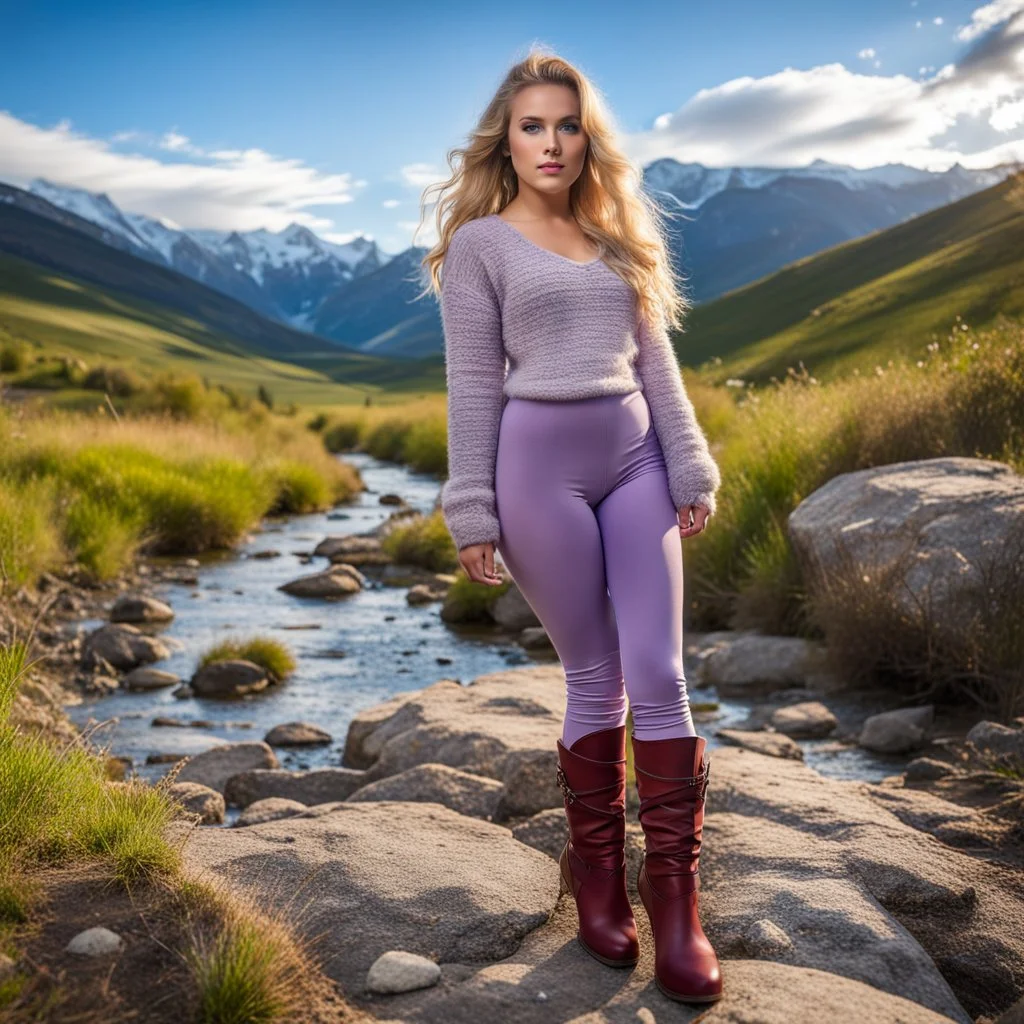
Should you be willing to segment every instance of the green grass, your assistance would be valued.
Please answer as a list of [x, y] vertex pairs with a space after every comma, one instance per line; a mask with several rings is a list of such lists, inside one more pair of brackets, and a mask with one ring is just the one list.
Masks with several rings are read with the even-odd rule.
[[0, 555], [8, 579], [17, 586], [29, 583], [44, 570], [54, 570], [69, 560], [97, 580], [111, 579], [139, 553], [195, 553], [232, 547], [267, 514], [321, 511], [356, 494], [361, 485], [356, 472], [324, 450], [321, 439], [293, 420], [249, 411], [222, 415], [218, 421], [185, 422], [174, 417], [136, 417], [121, 420], [50, 411], [40, 416], [25, 417], [0, 410]]
[[246, 637], [225, 638], [201, 654], [197, 666], [202, 667], [217, 661], [236, 659], [244, 659], [262, 667], [272, 679], [279, 682], [292, 673], [296, 666], [295, 658], [287, 646], [275, 639], [257, 636]]
[[1024, 317], [1024, 176], [1019, 176], [899, 224], [801, 259], [764, 278], [694, 308], [676, 347], [687, 365], [702, 365], [714, 383], [734, 378], [763, 383], [802, 363], [822, 381], [901, 356], [918, 358], [934, 335], [943, 335], [957, 314], [975, 330], [992, 325], [1000, 314], [1015, 320]]
[[434, 572], [452, 572], [459, 568], [458, 554], [440, 509], [431, 514], [394, 527], [381, 541], [381, 549], [398, 563], [418, 566]]

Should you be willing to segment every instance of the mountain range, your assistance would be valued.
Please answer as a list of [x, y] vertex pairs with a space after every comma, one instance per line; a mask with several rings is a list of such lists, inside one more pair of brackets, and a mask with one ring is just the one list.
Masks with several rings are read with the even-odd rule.
[[[245, 232], [178, 228], [152, 217], [120, 210], [107, 196], [37, 178], [25, 189], [0, 184], [0, 201], [80, 229], [87, 221], [97, 239], [135, 257], [172, 270], [236, 300], [265, 317], [309, 335], [343, 346], [377, 356], [414, 359], [442, 353], [443, 337], [437, 304], [430, 297], [414, 300], [423, 287], [421, 260], [427, 250], [413, 246], [397, 254], [383, 253], [374, 241], [360, 236], [345, 244], [330, 243], [296, 222], [276, 233], [263, 229]], [[824, 249], [899, 223], [1000, 182], [1015, 169], [1011, 164], [973, 171], [957, 164], [945, 172], [930, 172], [895, 163], [862, 170], [818, 160], [802, 168], [711, 167], [662, 158], [644, 168], [645, 187], [669, 213], [668, 230], [674, 263], [694, 304], [706, 302]]]

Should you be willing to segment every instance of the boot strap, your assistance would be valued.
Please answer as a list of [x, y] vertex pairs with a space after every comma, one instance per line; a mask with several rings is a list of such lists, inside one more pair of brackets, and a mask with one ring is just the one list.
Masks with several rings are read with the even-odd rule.
[[[560, 764], [556, 770], [556, 777], [558, 784], [562, 791], [566, 802], [571, 804], [582, 796], [590, 795], [619, 787], [619, 782], [613, 782], [608, 785], [589, 790], [575, 791], [570, 787], [563, 768]], [[596, 813], [618, 818], [622, 812], [614, 811], [610, 812], [599, 808], [595, 808], [581, 799], [580, 803]]]
[[710, 764], [710, 759], [705, 762], [703, 771], [698, 775], [690, 777], [668, 777], [660, 776], [635, 766], [635, 770], [649, 777], [665, 781], [676, 781], [684, 784], [676, 787], [657, 798], [658, 802], [663, 802], [669, 795], [674, 796], [676, 792], [696, 784], [701, 784], [700, 799], [704, 801], [709, 782]]

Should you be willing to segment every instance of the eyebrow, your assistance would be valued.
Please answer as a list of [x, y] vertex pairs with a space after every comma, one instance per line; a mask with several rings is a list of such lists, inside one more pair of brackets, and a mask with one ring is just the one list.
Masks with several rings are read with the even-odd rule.
[[[519, 120], [530, 120], [543, 121], [546, 120], [542, 117], [534, 115], [522, 115]], [[580, 120], [580, 115], [573, 114], [571, 115], [566, 115], [558, 119], [559, 121], [574, 120]]]

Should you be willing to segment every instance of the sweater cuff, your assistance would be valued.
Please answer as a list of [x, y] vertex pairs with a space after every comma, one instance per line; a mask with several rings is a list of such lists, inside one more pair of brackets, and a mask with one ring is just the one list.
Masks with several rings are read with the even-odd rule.
[[494, 492], [480, 487], [470, 489], [461, 488], [457, 495], [448, 481], [442, 490], [441, 502], [445, 523], [458, 551], [472, 545], [489, 542], [497, 545], [500, 538], [500, 525], [496, 513]]

